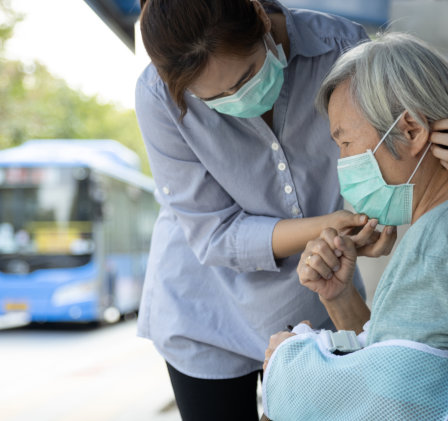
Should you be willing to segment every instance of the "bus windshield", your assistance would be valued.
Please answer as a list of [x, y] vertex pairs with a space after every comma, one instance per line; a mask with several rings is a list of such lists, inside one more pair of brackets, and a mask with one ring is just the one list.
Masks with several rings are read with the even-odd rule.
[[89, 170], [82, 167], [75, 168], [9, 167], [0, 169], [0, 271], [7, 273], [27, 273], [38, 269], [49, 268], [76, 267], [87, 263], [91, 258], [93, 250], [91, 202], [89, 198]]

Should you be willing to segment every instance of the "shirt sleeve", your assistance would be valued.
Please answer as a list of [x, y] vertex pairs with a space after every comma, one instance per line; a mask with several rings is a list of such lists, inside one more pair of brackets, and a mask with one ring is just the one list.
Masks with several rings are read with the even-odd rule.
[[140, 128], [148, 153], [151, 170], [158, 190], [160, 203], [171, 210], [182, 228], [188, 243], [201, 264], [228, 267], [238, 272], [249, 272], [257, 270], [279, 271], [272, 249], [272, 235], [274, 227], [280, 218], [251, 215], [244, 211], [219, 184], [201, 162], [189, 146], [182, 135], [181, 124], [169, 108], [167, 101], [162, 99], [145, 81], [139, 79], [136, 89], [136, 112]]

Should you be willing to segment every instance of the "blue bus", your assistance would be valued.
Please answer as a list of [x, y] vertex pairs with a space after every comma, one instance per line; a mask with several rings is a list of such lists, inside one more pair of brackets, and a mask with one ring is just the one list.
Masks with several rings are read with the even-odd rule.
[[140, 172], [140, 161], [136, 154], [117, 142], [110, 140], [31, 140], [20, 146], [0, 151], [0, 327], [37, 322], [115, 322], [124, 314], [135, 312], [138, 308], [145, 272], [153, 226], [158, 213], [158, 205], [154, 197], [154, 181]]

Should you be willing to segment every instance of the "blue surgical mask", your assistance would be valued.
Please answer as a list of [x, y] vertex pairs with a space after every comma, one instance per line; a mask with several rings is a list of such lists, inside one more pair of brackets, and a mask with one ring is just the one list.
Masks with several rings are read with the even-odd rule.
[[387, 137], [402, 116], [400, 115], [385, 134], [373, 151], [369, 149], [367, 152], [338, 160], [337, 169], [342, 196], [352, 205], [356, 212], [365, 214], [370, 218], [378, 219], [379, 223], [383, 225], [398, 225], [409, 224], [412, 219], [413, 184], [409, 184], [419, 167], [431, 144], [429, 143], [407, 183], [399, 185], [388, 185], [383, 178], [378, 164], [374, 156], [379, 147]]
[[[261, 69], [234, 94], [212, 100], [204, 101], [207, 106], [221, 113], [243, 118], [248, 118], [260, 116], [272, 108], [280, 93], [284, 80], [283, 69], [288, 64], [281, 44], [276, 45], [270, 34], [266, 34], [264, 41], [267, 52], [265, 61]], [[267, 44], [270, 43], [276, 50], [278, 58]]]

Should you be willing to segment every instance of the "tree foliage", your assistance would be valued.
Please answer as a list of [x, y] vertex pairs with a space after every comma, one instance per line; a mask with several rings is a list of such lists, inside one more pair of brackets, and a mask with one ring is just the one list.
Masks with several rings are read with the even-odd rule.
[[10, 0], [0, 0], [0, 52], [4, 51], [4, 47], [6, 42], [12, 37], [15, 25], [24, 17], [16, 12], [11, 8]]
[[37, 62], [25, 64], [17, 61], [5, 60], [3, 53], [6, 41], [13, 36], [14, 25], [21, 19], [11, 8], [8, 0], [0, 0], [0, 71], [0, 149], [16, 146], [29, 139], [114, 139], [133, 150], [140, 156], [144, 172], [149, 173], [149, 166], [147, 161], [145, 148], [141, 137], [134, 111], [122, 109], [111, 103], [103, 103], [95, 96], [88, 96], [68, 86], [65, 81], [52, 75], [43, 65]]

